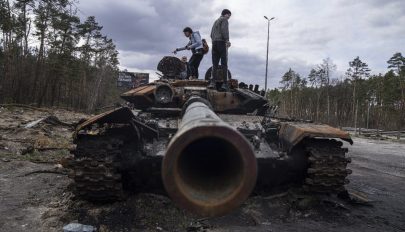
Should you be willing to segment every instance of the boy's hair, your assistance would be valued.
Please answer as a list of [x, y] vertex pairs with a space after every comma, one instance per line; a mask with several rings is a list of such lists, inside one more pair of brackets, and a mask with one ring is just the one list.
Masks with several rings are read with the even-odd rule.
[[221, 14], [223, 16], [227, 14], [230, 14], [231, 16], [231, 11], [227, 9], [224, 9]]
[[183, 32], [186, 32], [193, 33], [192, 29], [189, 27], [185, 27], [183, 30]]

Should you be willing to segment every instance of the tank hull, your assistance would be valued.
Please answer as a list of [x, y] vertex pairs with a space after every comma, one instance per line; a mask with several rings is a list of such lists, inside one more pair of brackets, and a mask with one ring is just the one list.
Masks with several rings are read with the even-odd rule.
[[[168, 146], [181, 126], [178, 116], [160, 118], [154, 117], [154, 121], [146, 120], [151, 115], [133, 111], [128, 108], [123, 107], [95, 116], [78, 126], [74, 136], [77, 147], [70, 159], [68, 167], [72, 169], [70, 176], [76, 181], [76, 195], [92, 201], [113, 201], [123, 199], [128, 194], [147, 192], [170, 195], [162, 182], [162, 165]], [[348, 135], [341, 131], [332, 135], [319, 130], [315, 133], [316, 128], [326, 128], [320, 125], [311, 124], [312, 133], [298, 129], [296, 133], [302, 135], [289, 137], [282, 129], [288, 127], [294, 128], [299, 124], [302, 129], [303, 123], [273, 121], [271, 126], [267, 121], [265, 116], [252, 115], [218, 114], [217, 116], [222, 123], [239, 132], [252, 146], [257, 164], [257, 176], [252, 193], [265, 195], [284, 191], [292, 186], [301, 187], [307, 191], [326, 193], [338, 193], [344, 190], [344, 186], [347, 182], [346, 176], [350, 174], [350, 170], [345, 169], [350, 161], [345, 155], [347, 151], [338, 140], [350, 141]], [[270, 133], [276, 133], [279, 137], [271, 137]], [[205, 211], [200, 214], [215, 216]], [[109, 154], [111, 157], [104, 157], [103, 154]], [[96, 147], [101, 150], [91, 150]], [[97, 180], [94, 176], [100, 176]], [[89, 188], [95, 185], [97, 188]], [[110, 163], [114, 164], [112, 169]], [[298, 137], [302, 140], [297, 141]]]
[[240, 83], [234, 79], [227, 80], [229, 88], [221, 89], [214, 79], [202, 80], [182, 80], [176, 79], [183, 66], [177, 58], [167, 56], [159, 63], [158, 68], [164, 75], [160, 80], [123, 93], [121, 97], [129, 103], [130, 107], [121, 107], [95, 116], [80, 124], [74, 134], [75, 149], [64, 165], [71, 169], [70, 177], [75, 181], [75, 195], [93, 201], [113, 201], [124, 199], [127, 194], [149, 192], [169, 195], [182, 208], [199, 215], [211, 217], [226, 214], [238, 207], [250, 194], [268, 194], [286, 190], [292, 186], [297, 187], [309, 192], [335, 194], [345, 191], [344, 186], [348, 183], [347, 176], [352, 172], [346, 168], [351, 159], [346, 157], [347, 149], [342, 147], [345, 142], [353, 144], [349, 134], [331, 126], [274, 117], [277, 107], [271, 106], [257, 86]]

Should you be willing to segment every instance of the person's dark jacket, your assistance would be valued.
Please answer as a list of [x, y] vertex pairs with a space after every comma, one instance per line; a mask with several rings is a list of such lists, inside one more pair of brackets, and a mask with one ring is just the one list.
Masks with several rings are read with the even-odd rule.
[[229, 41], [229, 35], [228, 20], [223, 16], [222, 16], [216, 20], [213, 25], [211, 32], [211, 37], [212, 41]]

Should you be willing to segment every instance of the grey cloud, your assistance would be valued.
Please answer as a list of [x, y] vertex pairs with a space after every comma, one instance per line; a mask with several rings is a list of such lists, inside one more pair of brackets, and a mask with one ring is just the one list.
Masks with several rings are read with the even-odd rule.
[[[105, 7], [102, 7], [93, 9], [91, 5], [84, 5], [84, 11], [89, 12], [96, 17], [104, 27], [105, 33], [114, 39], [121, 50], [143, 51], [150, 53], [158, 53], [164, 51], [169, 51], [173, 48], [187, 42], [182, 35], [182, 29], [186, 26], [191, 26], [197, 28], [208, 23], [207, 19], [198, 17], [194, 13], [194, 9], [206, 14], [208, 10], [201, 7], [202, 2], [187, 2], [181, 3], [178, 1], [158, 0], [148, 1], [148, 14], [137, 8], [146, 7], [143, 5], [138, 5], [136, 1], [130, 1], [123, 5], [124, 1], [117, 1], [112, 4], [111, 1], [101, 1], [97, 4], [104, 4]], [[203, 4], [210, 4], [208, 2]]]
[[[173, 48], [186, 44], [187, 40], [182, 34], [183, 27], [189, 26], [201, 31], [203, 37], [208, 39], [211, 26], [221, 9], [229, 7], [234, 13], [230, 22], [231, 39], [233, 46], [230, 51], [229, 63], [233, 76], [247, 83], [264, 85], [266, 39], [267, 35], [266, 23], [263, 18], [262, 14], [273, 13], [276, 18], [271, 27], [269, 74], [270, 87], [276, 87], [281, 77], [290, 67], [305, 77], [312, 66], [321, 62], [323, 58], [330, 57], [338, 64], [338, 73], [344, 73], [348, 66], [348, 62], [358, 55], [377, 73], [386, 70], [386, 60], [393, 54], [403, 48], [403, 38], [405, 34], [405, 0], [379, 0], [357, 1], [348, 0], [308, 1], [287, 0], [277, 4], [266, 0], [250, 1], [216, 1], [212, 0], [200, 1], [158, 0], [122, 0], [118, 1], [102, 0], [82, 0], [78, 7], [88, 15], [95, 15], [100, 24], [104, 26], [103, 32], [115, 41], [120, 52], [120, 62], [123, 67], [136, 70], [156, 70], [156, 66], [162, 56], [168, 55]], [[211, 53], [203, 58], [200, 70], [202, 76], [211, 64]], [[190, 52], [182, 52], [178, 56], [186, 55], [190, 57]]]
[[[264, 89], [265, 77], [265, 56], [258, 57], [256, 54], [245, 54], [238, 52], [231, 54], [229, 62], [229, 66], [232, 72], [234, 77], [240, 80], [249, 84], [258, 84]], [[279, 86], [280, 77], [291, 68], [297, 72], [303, 77], [307, 76], [312, 65], [306, 63], [305, 61], [296, 59], [284, 59], [269, 59], [268, 82], [268, 87], [273, 88]]]

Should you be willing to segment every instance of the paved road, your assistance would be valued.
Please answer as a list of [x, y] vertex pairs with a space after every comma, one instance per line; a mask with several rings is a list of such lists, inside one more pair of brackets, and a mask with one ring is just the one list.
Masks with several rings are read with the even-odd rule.
[[373, 207], [365, 208], [360, 208], [353, 213], [359, 216], [363, 213], [365, 218], [367, 218], [371, 226], [384, 228], [385, 226], [394, 230], [401, 231], [405, 231], [405, 144], [392, 142], [355, 138], [353, 146], [349, 147], [349, 155], [352, 159], [352, 163], [348, 166], [354, 171], [350, 177], [351, 182], [347, 187], [351, 189], [357, 190], [366, 194], [370, 200], [374, 201]]

